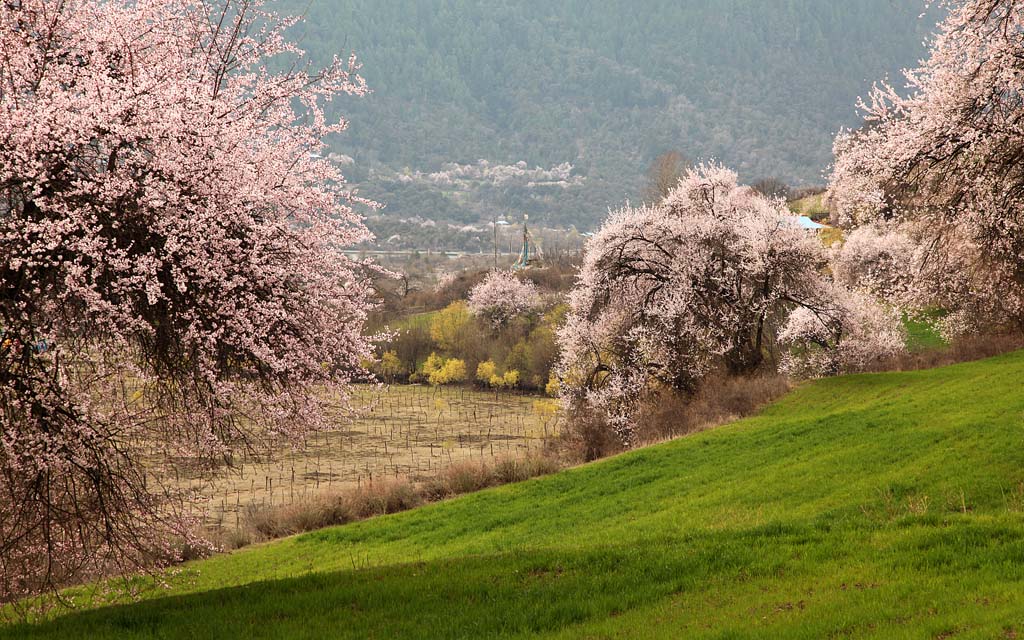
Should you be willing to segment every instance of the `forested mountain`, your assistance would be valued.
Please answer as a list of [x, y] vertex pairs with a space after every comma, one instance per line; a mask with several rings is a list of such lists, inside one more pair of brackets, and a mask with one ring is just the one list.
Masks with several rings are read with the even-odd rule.
[[357, 52], [373, 95], [336, 106], [352, 120], [351, 130], [336, 142], [336, 151], [356, 159], [348, 174], [364, 193], [386, 201], [388, 215], [470, 222], [509, 212], [526, 212], [552, 223], [591, 226], [627, 198], [638, 199], [647, 165], [660, 153], [676, 149], [689, 159], [717, 159], [739, 170], [744, 181], [776, 176], [794, 184], [820, 183], [831, 156], [831, 140], [836, 129], [857, 123], [854, 102], [876, 80], [915, 63], [935, 19], [920, 18], [924, 2], [911, 0], [428, 0], [285, 0], [284, 9], [304, 11], [303, 44], [319, 62], [334, 53]]

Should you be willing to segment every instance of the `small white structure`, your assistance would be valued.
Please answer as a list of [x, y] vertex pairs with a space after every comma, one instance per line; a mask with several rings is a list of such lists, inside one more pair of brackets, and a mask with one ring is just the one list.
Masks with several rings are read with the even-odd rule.
[[785, 221], [794, 228], [797, 228], [810, 231], [815, 231], [827, 228], [827, 226], [818, 223], [806, 216], [801, 215], [797, 216], [788, 216]]

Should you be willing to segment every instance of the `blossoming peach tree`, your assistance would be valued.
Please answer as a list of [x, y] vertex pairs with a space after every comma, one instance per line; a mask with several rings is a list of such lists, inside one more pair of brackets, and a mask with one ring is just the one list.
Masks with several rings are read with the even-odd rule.
[[[797, 228], [784, 202], [765, 197], [737, 183], [736, 173], [712, 164], [691, 170], [659, 205], [626, 208], [614, 213], [588, 243], [576, 288], [570, 296], [571, 313], [559, 335], [563, 355], [559, 367], [562, 395], [571, 413], [594, 412], [628, 445], [634, 441], [637, 413], [648, 394], [665, 388], [692, 394], [716, 368], [742, 375], [776, 363], [776, 338], [793, 309], [805, 309], [808, 318], [788, 331], [787, 340], [801, 350], [800, 358], [819, 350], [834, 352], [867, 316], [888, 327], [895, 321], [881, 306], [859, 298], [861, 315], [852, 316], [844, 299], [854, 293], [836, 284], [825, 274], [829, 256], [818, 237]], [[866, 362], [834, 355], [813, 359], [811, 375], [827, 375], [845, 367], [866, 366]], [[826, 340], [804, 340], [826, 334]]]
[[[949, 313], [943, 325], [948, 335], [987, 328], [1024, 328], [1024, 149], [1024, 101], [1024, 4], [1011, 0], [959, 0], [946, 2], [948, 13], [931, 45], [930, 55], [919, 68], [906, 72], [906, 90], [885, 84], [877, 86], [860, 105], [867, 120], [862, 130], [840, 134], [835, 143], [836, 160], [830, 183], [829, 199], [835, 220], [846, 227], [872, 225], [881, 227], [873, 239], [887, 235], [903, 258], [898, 269], [883, 268], [893, 274], [890, 298], [912, 308], [940, 307]], [[875, 251], [862, 242], [861, 248]]]
[[232, 453], [277, 439], [299, 442], [306, 431], [327, 425], [333, 408], [345, 408], [347, 387], [371, 349], [360, 331], [371, 300], [365, 265], [347, 259], [337, 250], [369, 235], [354, 207], [363, 202], [347, 190], [341, 173], [319, 154], [325, 137], [345, 130], [345, 122], [327, 121], [323, 105], [337, 95], [366, 93], [354, 58], [337, 59], [327, 68], [312, 68], [284, 33], [295, 22], [265, 11], [251, 0], [3, 0], [0, 10], [0, 499], [0, 604], [98, 572], [125, 571], [171, 559], [170, 538], [189, 539], [192, 522], [183, 514], [186, 495], [167, 482], [141, 453], [156, 448], [184, 463], [212, 466], [231, 460]]
[[468, 307], [473, 314], [485, 319], [496, 328], [506, 324], [514, 318], [537, 309], [542, 305], [541, 295], [533, 282], [517, 278], [511, 270], [493, 270], [477, 285], [469, 292]]
[[782, 350], [779, 366], [780, 371], [794, 378], [818, 377], [866, 370], [874, 364], [900, 354], [905, 350], [907, 338], [899, 308], [882, 304], [867, 291], [832, 285], [832, 293], [825, 292], [823, 298], [829, 301], [818, 308], [798, 305], [789, 315], [776, 337]]

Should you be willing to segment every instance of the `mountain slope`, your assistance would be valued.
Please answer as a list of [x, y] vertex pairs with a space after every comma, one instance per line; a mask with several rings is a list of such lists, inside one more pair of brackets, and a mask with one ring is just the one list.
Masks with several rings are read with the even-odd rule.
[[1024, 398], [1024, 351], [989, 360], [922, 372], [862, 375], [805, 384], [757, 417], [542, 479], [489, 491], [410, 512], [308, 534], [198, 563], [193, 583], [141, 603], [68, 615], [44, 625], [0, 630], [0, 638], [393, 637], [455, 638], [526, 637], [992, 638], [1024, 634]]
[[[857, 124], [853, 103], [874, 81], [915, 63], [922, 54], [921, 38], [936, 24], [934, 18], [918, 19], [925, 3], [919, 0], [761, 0], [573, 0], [552, 3], [545, 0], [285, 0], [283, 7], [306, 12], [308, 21], [297, 29], [315, 60], [354, 49], [365, 64], [363, 71], [375, 93], [366, 99], [339, 102], [339, 110], [351, 117], [352, 129], [338, 141], [338, 150], [356, 158], [353, 176], [367, 192], [389, 203], [390, 214], [470, 221], [514, 210], [548, 221], [592, 225], [626, 198], [638, 198], [644, 170], [656, 155], [675, 148], [691, 160], [715, 158], [738, 169], [746, 182], [774, 175], [793, 183], [818, 183], [831, 157], [831, 137], [840, 127]], [[438, 171], [447, 163], [474, 164], [481, 158], [496, 164], [526, 163], [546, 167], [571, 162], [583, 183], [569, 189], [528, 187], [527, 183], [484, 183], [462, 191], [445, 184], [397, 181], [402, 170]]]

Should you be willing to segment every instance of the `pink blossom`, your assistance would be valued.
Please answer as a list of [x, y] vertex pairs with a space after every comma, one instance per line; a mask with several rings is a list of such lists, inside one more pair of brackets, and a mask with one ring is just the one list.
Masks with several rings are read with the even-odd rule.
[[[371, 349], [361, 333], [371, 293], [363, 264], [345, 258], [337, 248], [366, 240], [369, 234], [352, 206], [365, 202], [350, 193], [337, 167], [321, 157], [325, 137], [345, 131], [345, 121], [327, 121], [323, 105], [337, 95], [367, 93], [354, 58], [337, 59], [326, 69], [312, 69], [283, 33], [294, 21], [261, 10], [259, 2], [182, 0], [18, 0], [0, 9], [0, 273], [0, 546], [0, 603], [58, 585], [90, 571], [129, 570], [149, 559], [170, 557], [161, 550], [169, 533], [189, 539], [191, 524], [181, 513], [189, 496], [159, 485], [159, 470], [143, 464], [140, 451], [155, 446], [168, 455], [210, 467], [229, 459], [233, 451], [276, 438], [299, 439], [305, 430], [330, 425], [332, 410], [346, 406], [346, 387]], [[270, 58], [293, 60], [272, 67]]]
[[821, 296], [831, 303], [818, 308], [798, 307], [790, 314], [778, 337], [784, 352], [780, 368], [783, 372], [796, 377], [818, 377], [863, 371], [878, 363], [905, 351], [906, 337], [899, 310], [881, 304], [869, 294], [839, 286], [831, 286], [829, 292]]
[[829, 199], [836, 222], [847, 227], [881, 223], [915, 242], [914, 259], [902, 273], [892, 273], [907, 305], [917, 308], [938, 307], [948, 311], [947, 333], [1024, 326], [1024, 174], [1020, 160], [1024, 147], [1021, 95], [1024, 91], [1024, 4], [1008, 0], [960, 0], [948, 3], [949, 13], [932, 42], [930, 54], [920, 67], [906, 72], [906, 90], [879, 84], [860, 105], [867, 119], [862, 130], [840, 134], [835, 143], [836, 160], [830, 183]]
[[916, 240], [897, 229], [887, 228], [869, 224], [857, 228], [848, 234], [844, 242], [834, 252], [831, 267], [836, 281], [847, 287], [863, 289], [874, 295], [897, 303], [909, 301], [910, 293], [913, 286], [913, 275], [918, 258]]
[[596, 411], [614, 428], [625, 443], [632, 443], [637, 411], [646, 393], [661, 386], [692, 393], [712, 370], [719, 368], [742, 374], [764, 366], [766, 354], [771, 353], [774, 330], [794, 306], [823, 307], [829, 302], [821, 299], [827, 255], [818, 238], [788, 224], [790, 213], [783, 202], [768, 199], [737, 183], [736, 173], [712, 164], [691, 170], [660, 204], [625, 208], [612, 214], [588, 244], [576, 287], [570, 296], [571, 312], [560, 334], [562, 395], [571, 411]]
[[541, 297], [533, 282], [517, 278], [512, 271], [502, 270], [493, 270], [476, 286], [469, 292], [468, 303], [470, 311], [476, 315], [485, 318], [495, 326], [506, 324], [515, 317], [535, 310], [541, 306]]

